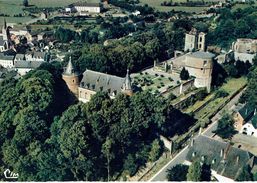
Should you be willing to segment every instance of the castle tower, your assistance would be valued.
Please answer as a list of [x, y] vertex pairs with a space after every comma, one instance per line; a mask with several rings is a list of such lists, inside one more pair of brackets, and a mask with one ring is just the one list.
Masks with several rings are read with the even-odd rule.
[[198, 50], [203, 51], [205, 51], [205, 38], [206, 34], [202, 32], [200, 34], [199, 32], [198, 39], [198, 44], [197, 47], [198, 45]]
[[74, 95], [78, 96], [79, 79], [79, 75], [75, 70], [73, 66], [71, 60], [71, 56], [67, 66], [62, 75], [62, 77], [65, 82], [70, 90]]
[[129, 76], [129, 71], [127, 68], [127, 74], [126, 75], [124, 84], [123, 88], [122, 92], [123, 90], [123, 93], [129, 96], [132, 96], [133, 94], [132, 86], [131, 81], [130, 74]]
[[184, 51], [191, 51], [197, 48], [197, 35], [198, 33], [196, 29], [195, 28], [191, 28], [193, 29], [187, 34], [186, 34], [185, 38], [185, 42]]

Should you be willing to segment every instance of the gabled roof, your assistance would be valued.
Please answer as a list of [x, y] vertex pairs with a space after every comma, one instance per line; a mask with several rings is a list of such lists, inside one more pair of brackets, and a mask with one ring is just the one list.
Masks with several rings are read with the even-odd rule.
[[120, 93], [122, 90], [125, 83], [125, 78], [118, 77], [116, 76], [103, 73], [90, 70], [87, 69], [83, 74], [83, 78], [80, 84], [81, 89], [82, 88], [85, 88], [96, 92], [101, 91], [106, 91], [110, 94], [114, 93], [115, 94]]
[[254, 128], [257, 129], [257, 113], [256, 116], [255, 114], [251, 120], [251, 122]]
[[14, 67], [17, 68], [33, 69], [35, 69], [39, 67], [43, 62], [44, 64], [44, 61], [29, 61], [22, 60], [18, 61], [15, 61], [14, 63]]
[[241, 168], [247, 164], [249, 164], [254, 160], [255, 156], [248, 152], [238, 148], [232, 146], [228, 143], [223, 142], [215, 140], [205, 136], [200, 135], [195, 139], [194, 140], [193, 146], [190, 146], [189, 149], [188, 153], [185, 159], [191, 162], [195, 160], [200, 160], [204, 159], [206, 163], [211, 165], [211, 169], [215, 170], [217, 173], [221, 175], [232, 179], [236, 179], [237, 176], [240, 171]]
[[14, 60], [14, 57], [16, 56], [11, 55], [7, 55], [3, 53], [0, 53], [0, 59], [3, 60]]
[[237, 112], [239, 112], [239, 113], [246, 122], [249, 118], [251, 118], [254, 112], [254, 108], [251, 106], [247, 104]]

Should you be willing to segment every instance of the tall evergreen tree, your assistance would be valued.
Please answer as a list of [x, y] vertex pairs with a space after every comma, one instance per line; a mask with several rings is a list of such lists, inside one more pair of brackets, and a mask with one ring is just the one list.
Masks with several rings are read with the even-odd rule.
[[188, 80], [189, 78], [189, 73], [185, 68], [184, 66], [183, 69], [181, 71], [180, 76], [181, 80]]
[[201, 165], [199, 161], [195, 161], [190, 165], [187, 175], [187, 181], [192, 181], [197, 182], [201, 181], [202, 169]]

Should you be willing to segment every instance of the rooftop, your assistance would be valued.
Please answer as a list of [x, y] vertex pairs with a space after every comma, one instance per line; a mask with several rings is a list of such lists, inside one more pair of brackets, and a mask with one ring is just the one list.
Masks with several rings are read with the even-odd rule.
[[247, 105], [247, 104], [238, 111], [244, 120], [246, 121], [250, 118], [251, 118], [254, 112], [254, 108], [249, 105]]
[[252, 167], [253, 164], [256, 157], [250, 153], [241, 149], [232, 146], [228, 143], [227, 143], [212, 139], [208, 137], [200, 135], [195, 140], [194, 138], [193, 146], [190, 146], [189, 149], [186, 159], [191, 162], [197, 159], [199, 159], [211, 165], [212, 169], [216, 171], [219, 174], [226, 177], [233, 179], [235, 179], [237, 175], [241, 168], [247, 164], [248, 164]]
[[10, 55], [5, 55], [4, 53], [0, 53], [0, 60], [14, 60], [14, 57], [16, 56]]
[[103, 73], [90, 70], [86, 70], [83, 74], [83, 78], [81, 82], [80, 87], [84, 88], [98, 92], [99, 91], [108, 91], [109, 94], [116, 93], [114, 94], [120, 93], [125, 83], [125, 78], [118, 77], [116, 76]]
[[209, 52], [198, 51], [196, 52], [192, 52], [190, 55], [190, 56], [198, 58], [209, 59], [211, 59], [215, 57], [215, 55]]
[[252, 119], [251, 118], [251, 122], [254, 128], [257, 129], [257, 115], [254, 115]]
[[22, 68], [33, 69], [37, 68], [43, 63], [45, 62], [43, 61], [29, 61], [21, 60], [19, 61], [15, 61], [14, 64], [15, 68]]

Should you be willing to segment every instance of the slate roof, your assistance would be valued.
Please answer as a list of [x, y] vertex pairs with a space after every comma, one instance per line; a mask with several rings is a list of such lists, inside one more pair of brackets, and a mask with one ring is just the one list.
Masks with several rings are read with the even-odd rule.
[[0, 46], [3, 46], [5, 42], [2, 35], [1, 37], [0, 35]]
[[110, 94], [114, 93], [116, 94], [121, 92], [123, 88], [123, 86], [125, 82], [125, 78], [118, 77], [116, 76], [103, 73], [97, 72], [91, 70], [87, 70], [83, 73], [83, 77], [81, 82], [80, 85], [81, 88], [84, 88], [95, 91], [95, 92], [102, 91], [106, 91]]
[[209, 52], [197, 51], [198, 52], [194, 52], [190, 54], [190, 56], [198, 58], [209, 59], [211, 59], [215, 57], [215, 55]]
[[[206, 163], [211, 165], [211, 169], [215, 170], [218, 174], [235, 180], [241, 168], [247, 164], [249, 164], [249, 165], [254, 161], [256, 157], [250, 153], [241, 149], [232, 146], [228, 143], [218, 141], [205, 136], [200, 135], [195, 139], [194, 140], [193, 146], [190, 145], [188, 153], [186, 157], [186, 160], [192, 162], [197, 159], [202, 161], [204, 156], [204, 160]], [[223, 151], [223, 155], [225, 155], [226, 156], [221, 156], [221, 151]]]
[[15, 59], [16, 60], [25, 60], [25, 55], [23, 54], [16, 54]]
[[5, 55], [4, 53], [0, 53], [0, 59], [3, 60], [14, 60], [14, 57], [16, 56], [10, 55]]
[[238, 111], [244, 120], [246, 121], [251, 118], [254, 112], [254, 108], [247, 104], [245, 106]]
[[44, 58], [45, 54], [45, 52], [33, 51], [29, 52], [27, 52], [27, 55], [30, 55], [34, 58], [39, 58], [37, 57], [41, 58]]
[[71, 60], [71, 56], [70, 58], [66, 68], [65, 69], [63, 74], [68, 75], [78, 75], [78, 74], [75, 70]]
[[254, 128], [257, 129], [257, 113], [256, 116], [255, 114], [251, 120], [251, 122]]
[[15, 61], [14, 64], [15, 68], [24, 68], [33, 69], [37, 68], [43, 63], [45, 62], [43, 61], [29, 61], [21, 60], [19, 61]]

